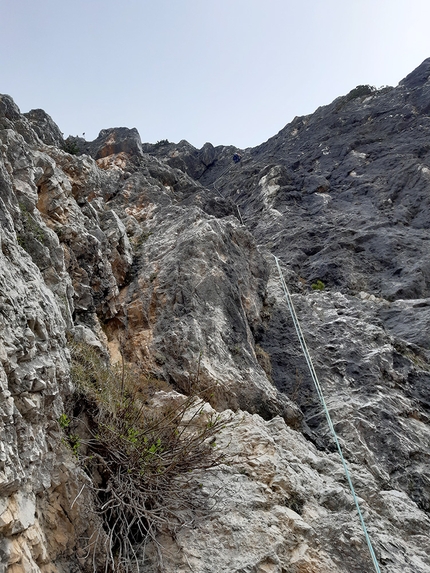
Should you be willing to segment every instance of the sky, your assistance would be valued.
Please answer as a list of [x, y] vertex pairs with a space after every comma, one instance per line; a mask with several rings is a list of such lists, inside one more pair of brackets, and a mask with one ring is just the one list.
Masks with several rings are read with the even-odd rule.
[[41, 107], [54, 119], [65, 136], [85, 134], [87, 140], [94, 140], [101, 129], [122, 126], [137, 128], [143, 142], [154, 142], [164, 139], [175, 142], [185, 139], [198, 148], [208, 141], [216, 145], [233, 145], [242, 148], [258, 145], [274, 135], [296, 116], [309, 114], [360, 84], [395, 85], [430, 55], [430, 2], [426, 0], [213, 0], [0, 0], [0, 92], [11, 95], [22, 112]]

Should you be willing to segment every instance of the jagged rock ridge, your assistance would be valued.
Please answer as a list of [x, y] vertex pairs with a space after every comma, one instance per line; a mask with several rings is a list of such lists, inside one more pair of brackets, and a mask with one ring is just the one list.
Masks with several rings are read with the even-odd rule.
[[[203, 509], [211, 499], [212, 510], [188, 516], [189, 527], [182, 527], [173, 538], [167, 529], [159, 535], [164, 571], [345, 572], [371, 570], [371, 564], [349, 491], [303, 362], [270, 252], [280, 257], [354, 479], [382, 571], [430, 572], [429, 391], [429, 208], [428, 111], [430, 107], [430, 59], [395, 87], [356, 97], [344, 96], [304, 118], [297, 118], [272, 139], [252, 150], [206, 145], [198, 151], [187, 143], [142, 144], [136, 129], [104, 129], [93, 143], [76, 137], [65, 141], [52, 119], [40, 109], [22, 115], [9, 96], [0, 96], [1, 347], [0, 392], [0, 573], [92, 570], [85, 542], [99, 526], [84, 475], [63, 443], [58, 420], [72, 389], [66, 335], [108, 351], [114, 361], [123, 353], [127, 361], [172, 384], [180, 392], [211, 388], [211, 404], [220, 411], [235, 410], [234, 421], [216, 440], [231, 456], [232, 462], [196, 478]], [[157, 570], [150, 549], [142, 570]], [[310, 285], [318, 279], [326, 284], [323, 291], [313, 291]], [[103, 554], [97, 554], [94, 567], [103, 569]], [[243, 157], [237, 165], [231, 159], [238, 150]]]

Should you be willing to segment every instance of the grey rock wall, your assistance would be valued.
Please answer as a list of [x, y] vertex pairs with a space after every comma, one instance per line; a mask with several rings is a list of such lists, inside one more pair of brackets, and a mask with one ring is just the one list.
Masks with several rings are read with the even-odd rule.
[[[304, 118], [298, 118], [260, 147], [242, 151], [239, 164], [231, 160], [237, 148], [206, 145], [198, 151], [186, 142], [142, 144], [136, 129], [104, 129], [93, 143], [74, 137], [72, 146], [42, 109], [22, 115], [9, 95], [0, 98], [0, 573], [45, 573], [104, 570], [103, 550], [89, 558], [89, 541], [101, 529], [86, 477], [63, 438], [58, 421], [73, 390], [68, 345], [71, 339], [88, 342], [116, 362], [121, 356], [153, 377], [162, 378], [181, 393], [197, 392], [231, 421], [216, 440], [230, 462], [191, 478], [200, 509], [187, 514], [159, 534], [159, 547], [149, 546], [142, 571], [314, 573], [373, 570], [342, 469], [297, 342], [271, 253], [279, 256], [361, 503], [382, 572], [429, 572], [430, 450], [429, 409], [429, 228], [428, 60], [396, 87], [353, 98], [350, 94]], [[326, 284], [321, 292], [310, 287], [318, 279]]]
[[[2, 157], [0, 165], [0, 205], [1, 217], [0, 240], [0, 418], [0, 570], [6, 572], [54, 570], [53, 563], [65, 560], [70, 565], [75, 561], [74, 554], [82, 545], [80, 537], [91, 535], [93, 518], [79, 502], [73, 512], [71, 508], [83, 478], [63, 446], [57, 420], [63, 411], [63, 400], [70, 393], [71, 387], [66, 339], [67, 324], [72, 325], [68, 297], [70, 286], [57, 236], [45, 225], [36, 207], [37, 193], [35, 182], [39, 174], [21, 135], [11, 130], [0, 130]], [[70, 519], [71, 515], [76, 519], [72, 527]], [[85, 493], [82, 499], [89, 500]]]

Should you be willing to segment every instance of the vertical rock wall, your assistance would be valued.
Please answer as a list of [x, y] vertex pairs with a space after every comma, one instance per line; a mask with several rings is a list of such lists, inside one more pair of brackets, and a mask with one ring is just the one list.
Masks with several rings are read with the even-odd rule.
[[[231, 421], [216, 440], [229, 462], [202, 474], [189, 475], [198, 511], [178, 510], [178, 521], [158, 533], [160, 545], [150, 547], [141, 568], [145, 572], [332, 573], [372, 570], [349, 490], [301, 357], [269, 251], [274, 249], [289, 266], [285, 271], [354, 479], [382, 572], [429, 573], [429, 442], [428, 267], [425, 231], [427, 223], [426, 74], [420, 72], [398, 87], [375, 94], [368, 100], [342, 98], [306, 118], [299, 118], [260, 148], [243, 153], [240, 164], [230, 164], [235, 148], [213, 148], [209, 143], [200, 151], [187, 144], [142, 145], [137, 131], [120, 128], [103, 130], [95, 142], [64, 141], [57, 126], [41, 109], [22, 115], [9, 96], [0, 96], [0, 573], [47, 573], [104, 570], [105, 554], [88, 551], [96, 535], [103, 535], [86, 477], [66, 443], [58, 422], [73, 391], [68, 346], [70, 339], [84, 341], [115, 360], [122, 358], [184, 393], [198, 391]], [[380, 150], [384, 137], [390, 138], [390, 151], [405, 163], [405, 176], [392, 175]], [[327, 284], [324, 291], [313, 291], [310, 285], [318, 278]], [[247, 226], [241, 224], [236, 202]]]

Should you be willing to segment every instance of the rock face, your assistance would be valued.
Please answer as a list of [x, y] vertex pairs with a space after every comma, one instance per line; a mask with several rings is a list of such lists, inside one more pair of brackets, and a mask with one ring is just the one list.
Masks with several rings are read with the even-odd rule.
[[[232, 425], [220, 438], [220, 445], [230, 453], [233, 462], [229, 466], [214, 470], [203, 479], [200, 495], [202, 508], [207, 500], [212, 500], [212, 513], [195, 521], [191, 527], [181, 529], [174, 543], [167, 536], [160, 539], [166, 549], [165, 571], [224, 571], [293, 572], [372, 571], [372, 566], [351, 495], [346, 491], [342, 468], [337, 454], [327, 454], [319, 451], [278, 417], [265, 424], [259, 416], [244, 414], [241, 420]], [[429, 519], [403, 491], [389, 489], [379, 490], [378, 482], [366, 464], [352, 464], [356, 483], [360, 490], [366, 520], [371, 523], [370, 532], [377, 548], [381, 570], [427, 571], [429, 566], [428, 543]]]
[[[0, 168], [0, 211], [1, 215], [0, 292], [1, 317], [0, 368], [0, 541], [0, 571], [48, 571], [55, 560], [58, 567], [64, 562], [68, 568], [73, 563], [75, 552], [82, 550], [82, 538], [90, 536], [95, 518], [81, 503], [72, 509], [73, 502], [82, 484], [82, 477], [62, 444], [57, 420], [63, 411], [63, 401], [71, 390], [66, 332], [72, 325], [72, 289], [58, 237], [45, 223], [37, 207], [38, 196], [37, 185], [43, 178], [42, 155], [34, 149], [31, 153], [24, 137], [10, 127], [16, 120], [20, 132], [30, 136], [30, 141], [39, 141], [27, 121], [15, 111], [14, 115], [6, 111], [9, 128], [0, 130], [2, 157]], [[50, 181], [57, 197], [62, 194], [62, 177]], [[1, 98], [1, 109], [13, 109], [10, 98]], [[46, 155], [47, 170], [55, 167]], [[82, 500], [90, 502], [85, 492]]]
[[43, 142], [48, 145], [52, 145], [61, 147], [64, 146], [64, 138], [58, 127], [49, 115], [43, 109], [35, 109], [23, 115], [30, 121], [32, 128]]
[[428, 60], [396, 88], [385, 88], [370, 95], [338, 98], [330, 105], [320, 108], [312, 115], [298, 118], [261, 146], [247, 151], [239, 164], [220, 177], [217, 170], [208, 170], [201, 180], [203, 184], [214, 184], [237, 203], [248, 227], [260, 243], [268, 244], [270, 249], [310, 284], [319, 278], [329, 287], [352, 293], [367, 291], [392, 301], [401, 298], [423, 298], [429, 296], [428, 217], [429, 213], [428, 176], [429, 149], [427, 141], [428, 125], [429, 85], [426, 74]]
[[183, 394], [198, 393], [230, 421], [215, 441], [229, 462], [189, 478], [200, 509], [178, 511], [179, 524], [159, 530], [159, 546], [150, 545], [140, 570], [174, 572], [335, 573], [372, 570], [370, 557], [344, 474], [294, 331], [272, 254], [279, 257], [352, 476], [382, 572], [430, 573], [430, 485], [430, 356], [429, 153], [430, 65], [428, 59], [394, 88], [356, 89], [306, 117], [296, 119], [263, 145], [245, 151], [207, 144], [199, 151], [186, 142], [142, 144], [137, 129], [106, 128], [94, 142], [64, 137], [51, 118], [40, 109], [23, 115], [8, 95], [0, 98], [0, 573], [45, 573], [104, 570], [106, 557], [100, 549], [89, 559], [88, 547], [101, 528], [87, 476], [64, 441], [59, 422], [73, 388], [68, 347], [72, 339], [90, 344], [114, 362], [123, 358], [152, 377], [163, 379]]

